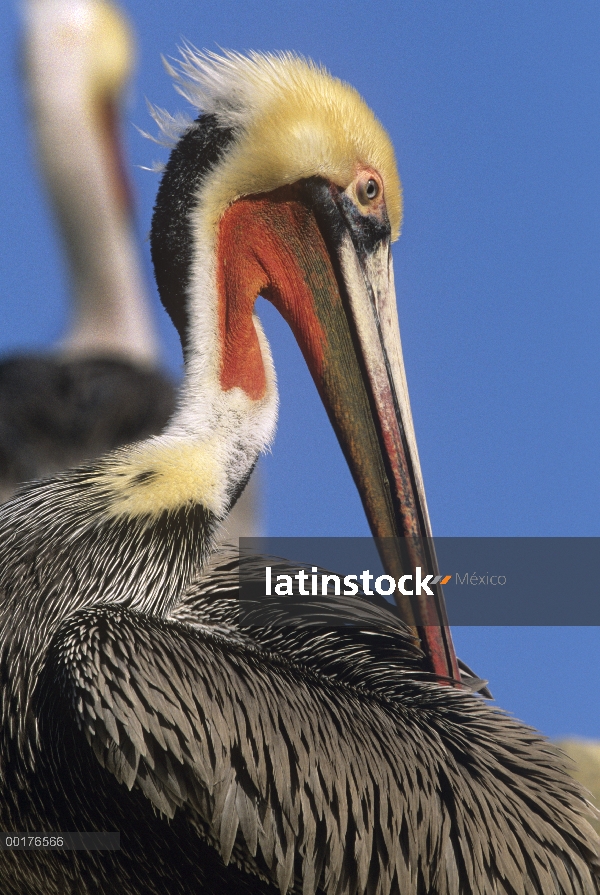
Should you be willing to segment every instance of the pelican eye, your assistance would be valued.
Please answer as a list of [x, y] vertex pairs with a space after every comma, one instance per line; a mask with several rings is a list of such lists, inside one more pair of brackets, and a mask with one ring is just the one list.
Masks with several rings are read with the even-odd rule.
[[373, 200], [378, 195], [379, 189], [377, 182], [373, 179], [369, 179], [366, 185], [365, 190], [366, 197], [370, 200]]
[[362, 205], [367, 205], [377, 198], [380, 192], [380, 186], [377, 180], [370, 178], [369, 179], [358, 184], [357, 189], [357, 195], [359, 200]]

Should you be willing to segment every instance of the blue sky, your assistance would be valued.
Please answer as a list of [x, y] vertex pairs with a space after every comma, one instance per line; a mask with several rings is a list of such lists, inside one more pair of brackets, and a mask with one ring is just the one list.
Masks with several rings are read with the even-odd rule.
[[[130, 94], [125, 131], [131, 165], [149, 165], [162, 151], [138, 135], [132, 124], [150, 128], [144, 97], [172, 111], [185, 108], [161, 66], [160, 54], [173, 55], [184, 37], [201, 48], [293, 49], [314, 58], [357, 87], [389, 130], [396, 148], [405, 201], [404, 231], [394, 250], [399, 312], [414, 416], [434, 532], [438, 535], [600, 536], [599, 482], [600, 192], [598, 167], [600, 88], [600, 8], [596, 2], [424, 0], [381, 2], [194, 0], [122, 0], [138, 35], [139, 66]], [[65, 322], [67, 285], [59, 246], [34, 167], [18, 79], [18, 5], [3, 7], [0, 46], [1, 205], [5, 224], [0, 230], [0, 351], [43, 347], [59, 335]], [[264, 463], [266, 530], [273, 535], [361, 535], [369, 533], [360, 502], [292, 336], [269, 305], [259, 302], [273, 350], [281, 391], [280, 425], [273, 451]], [[552, 735], [575, 734], [600, 737], [600, 714], [594, 695], [600, 691], [600, 632], [596, 629], [518, 629], [456, 630], [458, 652], [491, 682], [499, 704]], [[140, 239], [148, 232], [157, 176], [134, 168]], [[155, 300], [168, 366], [175, 372], [181, 365], [176, 336]], [[143, 243], [150, 283], [148, 244]]]

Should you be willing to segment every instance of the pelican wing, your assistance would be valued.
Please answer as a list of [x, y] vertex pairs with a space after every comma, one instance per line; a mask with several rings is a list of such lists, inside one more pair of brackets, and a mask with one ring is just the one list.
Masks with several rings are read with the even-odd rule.
[[[307, 653], [307, 640], [281, 627], [278, 650], [265, 648], [241, 628], [229, 635], [225, 626], [150, 618], [128, 610], [109, 608], [80, 611], [63, 625], [50, 655], [54, 680], [60, 679], [74, 717], [100, 764], [128, 789], [139, 788], [158, 811], [170, 817], [182, 810], [199, 835], [219, 852], [222, 859], [277, 885], [281, 892], [371, 893], [459, 892], [464, 870], [475, 891], [561, 893], [596, 892], [581, 822], [581, 799], [577, 785], [561, 772], [553, 748], [536, 733], [489, 707], [476, 697], [398, 673], [395, 698], [386, 679], [379, 693], [376, 674], [361, 686], [334, 665], [319, 672], [301, 657]], [[348, 632], [322, 626], [320, 637], [349, 637]], [[536, 773], [515, 783], [525, 764]], [[365, 640], [365, 625], [356, 636]]]

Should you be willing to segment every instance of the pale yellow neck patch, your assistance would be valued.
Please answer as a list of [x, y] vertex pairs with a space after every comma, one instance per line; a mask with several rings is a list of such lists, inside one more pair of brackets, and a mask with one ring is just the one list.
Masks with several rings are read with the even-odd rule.
[[108, 516], [114, 518], [131, 518], [144, 517], [150, 520], [156, 519], [166, 511], [175, 511], [194, 504], [200, 504], [221, 519], [227, 508], [227, 488], [222, 465], [218, 462], [217, 438], [213, 438], [200, 442], [179, 440], [167, 442], [158, 439], [122, 450], [105, 461], [96, 482], [109, 496]]

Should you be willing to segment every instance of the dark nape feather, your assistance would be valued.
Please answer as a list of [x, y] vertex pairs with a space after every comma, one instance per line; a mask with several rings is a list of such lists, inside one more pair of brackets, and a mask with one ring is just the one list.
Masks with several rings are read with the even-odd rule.
[[187, 351], [188, 325], [188, 307], [185, 294], [188, 283], [192, 254], [193, 239], [190, 212], [196, 202], [198, 190], [209, 172], [233, 140], [233, 130], [219, 126], [215, 115], [203, 115], [190, 126], [174, 148], [166, 165], [159, 188], [153, 214], [150, 242], [152, 259], [160, 298], [178, 332], [185, 357]]
[[5, 500], [18, 484], [43, 477], [94, 458], [112, 449], [159, 432], [165, 426], [175, 407], [175, 390], [171, 381], [162, 373], [116, 358], [65, 359], [58, 356], [38, 356], [22, 355], [0, 361], [0, 497]]

